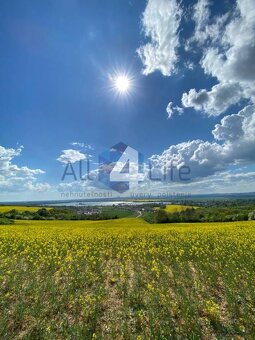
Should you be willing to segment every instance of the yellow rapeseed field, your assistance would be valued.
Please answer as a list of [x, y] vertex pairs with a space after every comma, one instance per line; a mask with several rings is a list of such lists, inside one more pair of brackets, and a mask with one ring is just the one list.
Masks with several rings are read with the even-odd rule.
[[0, 338], [13, 339], [185, 339], [211, 339], [215, 338], [242, 339], [255, 339], [255, 222], [249, 222], [150, 225], [139, 218], [127, 218], [118, 220], [98, 221], [16, 221], [15, 225], [0, 226]]
[[[18, 212], [29, 211], [35, 212], [37, 211], [42, 207], [38, 206], [31, 206], [11, 205], [0, 205], [0, 213], [3, 213], [8, 212], [14, 209], [15, 210], [20, 211]], [[46, 207], [44, 208], [48, 209], [47, 210], [52, 208]]]
[[183, 205], [179, 205], [169, 204], [170, 205], [166, 205], [165, 210], [169, 213], [179, 212], [184, 211], [190, 208], [192, 208], [192, 206]]

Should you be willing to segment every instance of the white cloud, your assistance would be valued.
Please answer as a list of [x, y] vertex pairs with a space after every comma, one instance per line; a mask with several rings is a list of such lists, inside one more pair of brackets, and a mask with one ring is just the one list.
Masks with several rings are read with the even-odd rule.
[[254, 22], [255, 12], [254, 0], [238, 0], [235, 14], [232, 19], [222, 30], [220, 37], [222, 38], [217, 45], [213, 45], [205, 50], [201, 64], [207, 74], [209, 74], [217, 78], [220, 83], [224, 83], [229, 82], [238, 84], [243, 90], [244, 97], [251, 97], [254, 101], [255, 93], [255, 20]]
[[5, 192], [23, 192], [27, 190], [41, 190], [44, 188], [45, 190], [49, 188], [49, 184], [45, 183], [44, 184], [36, 182], [38, 175], [46, 173], [40, 169], [31, 169], [26, 166], [20, 167], [13, 163], [13, 159], [18, 156], [20, 156], [23, 149], [23, 147], [13, 148], [6, 148], [0, 145], [0, 188], [1, 194]]
[[195, 23], [195, 28], [191, 38], [187, 40], [185, 46], [186, 50], [195, 50], [196, 46], [193, 45], [200, 45], [198, 46], [203, 47], [210, 43], [214, 43], [218, 42], [221, 38], [221, 32], [224, 26], [227, 22], [231, 13], [226, 13], [222, 15], [211, 18], [211, 14], [210, 7], [213, 4], [212, 1], [206, 0], [198, 0], [196, 4], [193, 7], [193, 16], [192, 18]]
[[51, 189], [51, 186], [47, 183], [34, 183], [30, 181], [31, 182], [27, 182], [24, 186], [24, 188], [28, 189], [30, 191], [43, 192], [47, 191]]
[[150, 181], [141, 186], [137, 192], [139, 195], [139, 192], [153, 195], [159, 195], [164, 198], [167, 195], [177, 196], [181, 193], [188, 194], [202, 194], [223, 193], [244, 192], [248, 192], [255, 191], [255, 172], [241, 172], [237, 173], [232, 171], [223, 171], [215, 174], [204, 177], [199, 177], [196, 181], [184, 182], [155, 182]]
[[[217, 124], [212, 132], [216, 140], [212, 142], [197, 140], [190, 141], [171, 146], [160, 155], [155, 155], [150, 158], [155, 167], [162, 169], [164, 166], [171, 167], [171, 164], [179, 168], [184, 165], [189, 166], [191, 170], [191, 178], [198, 179], [212, 175], [218, 172], [226, 170], [228, 166], [240, 163], [248, 164], [255, 161], [255, 105], [249, 105], [238, 113], [223, 118], [220, 124]], [[216, 141], [224, 141], [221, 144]]]
[[195, 67], [195, 65], [193, 61], [192, 63], [189, 59], [188, 61], [184, 62], [184, 66], [189, 70], [193, 70]]
[[183, 142], [176, 145], [171, 146], [160, 155], [155, 155], [150, 158], [154, 168], [163, 169], [165, 166], [167, 170], [172, 167], [176, 167], [178, 169], [183, 166], [188, 166], [191, 170], [190, 178], [193, 180], [199, 178], [214, 174], [215, 172], [220, 170], [224, 170], [224, 163], [221, 159], [220, 155], [222, 152], [222, 148], [219, 144], [215, 143], [205, 142], [201, 140], [192, 140], [194, 141]]
[[20, 156], [23, 149], [23, 147], [19, 147], [16, 149], [10, 148], [6, 148], [2, 146], [0, 146], [0, 174], [5, 176], [6, 177], [13, 177], [20, 176], [28, 178], [32, 178], [36, 175], [43, 174], [44, 172], [43, 170], [39, 169], [31, 169], [26, 166], [20, 167], [12, 163], [14, 157]]
[[[211, 90], [202, 89], [198, 90], [192, 89], [188, 92], [183, 94], [182, 99], [183, 107], [192, 107], [196, 110], [202, 111], [210, 116], [216, 116], [226, 111], [230, 106], [238, 103], [243, 99], [255, 101], [255, 16], [254, 0], [238, 0], [228, 12], [219, 15], [213, 16], [210, 10], [212, 2], [208, 0], [198, 0], [193, 9], [193, 19], [195, 23], [195, 28], [192, 37], [184, 42], [187, 49], [202, 52], [202, 57], [200, 63], [206, 73], [216, 78], [219, 83], [213, 86]], [[158, 70], [165, 76], [171, 75], [178, 61], [177, 49], [180, 45], [179, 28], [182, 11], [176, 0], [149, 0], [143, 15], [142, 21], [145, 34], [151, 41], [139, 48], [138, 52], [144, 65], [143, 73], [146, 75]], [[172, 116], [174, 111], [174, 104], [170, 101], [167, 107], [168, 118]], [[192, 65], [190, 69], [194, 68], [191, 61], [184, 61], [184, 65]], [[183, 109], [176, 106], [177, 111]]]
[[62, 151], [63, 153], [56, 159], [60, 162], [66, 164], [69, 162], [72, 163], [74, 163], [78, 161], [86, 159], [86, 155], [77, 150], [69, 149], [67, 149]]
[[[255, 16], [254, 0], [237, 0], [231, 7], [229, 11], [219, 15], [213, 15], [210, 10], [212, 2], [208, 0], [198, 0], [193, 7], [193, 19], [195, 23], [195, 27], [192, 37], [184, 42], [185, 48], [203, 54], [200, 63], [205, 73], [216, 78], [219, 83], [213, 86], [211, 90], [202, 89], [198, 90], [192, 89], [187, 93], [183, 93], [182, 102], [184, 107], [192, 107], [196, 110], [203, 111], [210, 116], [216, 116], [226, 111], [230, 106], [238, 103], [243, 99], [255, 102]], [[158, 70], [165, 76], [171, 75], [178, 61], [177, 49], [180, 45], [179, 28], [182, 11], [176, 0], [149, 0], [145, 9], [142, 21], [145, 35], [152, 40], [137, 50], [144, 65], [143, 73], [146, 75]], [[173, 115], [173, 104], [171, 101], [167, 106], [168, 118]], [[194, 68], [192, 62], [185, 60], [184, 66], [191, 65], [191, 69]]]
[[210, 1], [208, 0], [200, 0], [194, 5], [194, 9], [193, 18], [196, 24], [195, 28], [195, 32], [193, 38], [199, 40], [203, 43], [206, 37], [204, 34], [205, 32], [205, 28], [208, 23], [210, 14], [209, 5], [210, 7]]
[[212, 132], [216, 140], [224, 141], [224, 152], [228, 157], [230, 161], [241, 162], [254, 162], [255, 160], [255, 105], [249, 105], [242, 110], [237, 114], [230, 115], [225, 117], [221, 120], [221, 124], [217, 124]]
[[23, 147], [18, 147], [17, 149], [9, 148], [5, 148], [1, 146], [0, 147], [0, 170], [1, 172], [6, 170], [7, 171], [9, 170], [10, 164], [12, 160], [15, 156], [19, 156], [21, 154]]
[[148, 75], [158, 69], [163, 75], [168, 76], [173, 72], [175, 65], [178, 61], [177, 52], [179, 45], [179, 40], [178, 31], [180, 22], [180, 18], [182, 11], [176, 0], [148, 0], [146, 8], [143, 14], [142, 22], [145, 35], [152, 41], [140, 47], [137, 51], [143, 63], [144, 67], [143, 74]]
[[203, 111], [210, 116], [218, 115], [226, 111], [230, 106], [239, 102], [243, 99], [249, 100], [255, 103], [255, 11], [254, 0], [237, 0], [231, 7], [229, 11], [221, 15], [213, 16], [209, 9], [212, 2], [205, 0], [198, 0], [194, 7], [193, 19], [195, 22], [195, 28], [192, 37], [185, 42], [186, 49], [203, 54], [200, 63], [205, 73], [217, 79], [219, 84], [213, 86], [211, 90], [201, 89], [197, 91], [193, 88], [187, 93], [183, 93], [182, 102], [184, 107], [192, 107], [196, 110]]
[[73, 142], [69, 144], [73, 145], [71, 146], [82, 148], [89, 150], [94, 150], [92, 146], [89, 144], [81, 142]]
[[199, 180], [186, 185], [186, 189], [184, 190], [189, 190], [191, 192], [202, 193], [200, 194], [207, 193], [223, 193], [244, 192], [248, 192], [255, 191], [255, 172], [240, 172], [236, 173], [232, 171], [222, 171], [224, 172], [217, 173], [211, 176], [199, 179]]
[[235, 104], [239, 102], [241, 98], [245, 96], [241, 87], [236, 83], [221, 83], [212, 87], [211, 91], [207, 91], [206, 89], [202, 89], [198, 91], [194, 89], [190, 89], [189, 93], [183, 93], [182, 98], [182, 103], [184, 107], [192, 107], [196, 110], [203, 111], [210, 116], [216, 116], [227, 110], [230, 106]]
[[174, 112], [178, 112], [176, 113], [181, 114], [184, 112], [184, 109], [178, 106], [173, 106], [173, 103], [171, 102], [169, 102], [168, 107], [167, 105], [166, 111], [168, 115], [168, 118], [171, 118], [173, 116]]

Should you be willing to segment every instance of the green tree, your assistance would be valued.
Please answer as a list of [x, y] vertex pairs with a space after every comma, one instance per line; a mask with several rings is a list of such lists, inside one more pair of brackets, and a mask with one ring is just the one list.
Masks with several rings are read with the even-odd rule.
[[168, 221], [168, 216], [167, 212], [163, 209], [157, 209], [156, 212], [155, 217], [156, 223], [167, 223]]

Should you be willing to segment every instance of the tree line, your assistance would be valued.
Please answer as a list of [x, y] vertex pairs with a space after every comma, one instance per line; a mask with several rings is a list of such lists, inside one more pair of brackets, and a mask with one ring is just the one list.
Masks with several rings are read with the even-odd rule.
[[224, 207], [216, 207], [189, 208], [186, 209], [186, 210], [169, 213], [163, 208], [157, 209], [144, 215], [145, 220], [151, 223], [175, 223], [198, 222], [227, 222], [234, 221], [255, 220], [255, 212], [254, 206], [242, 207], [230, 207], [232, 206]]

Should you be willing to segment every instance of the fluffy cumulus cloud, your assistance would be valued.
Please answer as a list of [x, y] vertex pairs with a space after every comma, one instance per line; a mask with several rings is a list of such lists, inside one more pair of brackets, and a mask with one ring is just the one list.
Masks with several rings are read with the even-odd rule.
[[142, 46], [138, 49], [138, 53], [143, 63], [144, 67], [143, 74], [148, 75], [158, 69], [163, 75], [168, 76], [172, 73], [178, 59], [177, 54], [177, 50], [179, 46], [179, 37], [178, 32], [181, 14], [181, 9], [176, 0], [148, 0], [146, 8], [143, 14], [142, 23], [145, 36], [149, 38], [150, 42]]
[[230, 165], [241, 164], [248, 164], [255, 161], [255, 105], [249, 105], [236, 114], [224, 117], [219, 125], [218, 123], [212, 131], [215, 141], [211, 142], [199, 140], [190, 141], [171, 146], [160, 155], [155, 155], [151, 157], [151, 162], [155, 168], [161, 168], [174, 166], [178, 168], [185, 165], [190, 167], [192, 179], [200, 180], [208, 176], [216, 174], [221, 171], [225, 171]]
[[198, 111], [202, 111], [211, 116], [216, 116], [226, 111], [230, 106], [235, 104], [239, 102], [245, 95], [240, 85], [236, 83], [232, 83], [221, 83], [214, 86], [212, 88], [210, 91], [203, 89], [196, 91], [195, 89], [191, 89], [188, 93], [184, 93], [182, 97], [182, 103], [184, 107], [192, 107]]
[[221, 124], [217, 124], [213, 132], [215, 139], [220, 141], [224, 141], [223, 145], [225, 154], [228, 156], [231, 162], [235, 161], [238, 162], [254, 162], [255, 160], [255, 105], [249, 105], [242, 110], [237, 114], [230, 115], [225, 117], [221, 120]]
[[[224, 162], [221, 157], [219, 157], [222, 152], [222, 148], [219, 144], [215, 143], [211, 143], [200, 140], [192, 140], [194, 141], [183, 142], [176, 145], [171, 146], [160, 155], [153, 155], [150, 160], [154, 169], [161, 169], [162, 173], [164, 168], [169, 172], [171, 168], [175, 168], [179, 169], [183, 166], [188, 166], [190, 169], [190, 174], [188, 177], [193, 180], [211, 175], [220, 170], [225, 170]], [[176, 177], [175, 180], [179, 180]]]
[[57, 158], [58, 161], [64, 164], [70, 163], [74, 163], [78, 161], [86, 159], [86, 155], [77, 150], [71, 149], [65, 149], [67, 150], [63, 150], [61, 155]]
[[235, 14], [232, 19], [225, 27], [221, 36], [220, 46], [213, 46], [206, 50], [202, 61], [202, 65], [207, 73], [217, 77], [222, 82], [226, 81], [226, 80], [240, 83], [245, 89], [251, 87], [255, 90], [254, 80], [255, 82], [255, 42], [255, 23], [254, 19], [255, 15], [255, 11], [254, 0], [238, 0]]
[[[244, 99], [255, 103], [255, 11], [254, 0], [238, 0], [232, 3], [230, 10], [222, 14], [214, 15], [211, 11], [212, 2], [208, 0], [198, 0], [193, 7], [193, 14], [190, 18], [196, 23], [190, 39], [181, 40], [178, 36], [179, 18], [182, 12], [175, 1], [149, 1], [144, 14], [143, 23], [146, 35], [151, 37], [152, 42], [139, 48], [139, 53], [145, 66], [144, 74], [148, 74], [158, 69], [165, 75], [170, 76], [173, 68], [178, 61], [177, 48], [183, 44], [186, 50], [201, 54], [200, 62], [205, 74], [214, 77], [218, 83], [210, 89], [191, 89], [182, 96], [183, 108], [190, 107], [198, 111], [202, 111], [209, 116], [216, 116], [225, 112], [228, 108]], [[172, 15], [161, 14], [161, 5], [170, 7], [170, 3], [174, 10]], [[192, 61], [183, 60], [185, 66], [192, 65]], [[173, 105], [170, 101], [167, 111], [172, 115], [171, 109]], [[161, 25], [166, 28], [161, 30]]]
[[[254, 0], [238, 0], [235, 7], [232, 15], [228, 13], [220, 17], [216, 17], [214, 23], [210, 24], [203, 20], [203, 30], [200, 30], [194, 35], [200, 45], [206, 38], [209, 43], [204, 49], [203, 55], [201, 63], [205, 73], [217, 78], [220, 84], [215, 86], [210, 91], [202, 90], [195, 93], [193, 89], [190, 94], [184, 94], [183, 101], [185, 106], [192, 106], [198, 110], [205, 110], [209, 115], [213, 114], [215, 115], [224, 112], [228, 107], [244, 98], [254, 101], [255, 97], [255, 24], [254, 18], [255, 12]], [[208, 96], [202, 106], [196, 104], [196, 98], [193, 96], [203, 94]], [[199, 24], [199, 19], [197, 16], [197, 27]], [[211, 104], [216, 104], [214, 110]], [[219, 102], [214, 101], [218, 96]], [[200, 0], [199, 3], [205, 2], [204, 0]], [[227, 22], [226, 23], [226, 18], [230, 18]]]
[[20, 192], [29, 190], [34, 191], [44, 191], [49, 189], [49, 184], [37, 182], [37, 176], [45, 173], [40, 169], [31, 169], [26, 166], [19, 166], [13, 163], [14, 158], [21, 155], [23, 147], [13, 148], [6, 148], [0, 145], [0, 189], [1, 193], [6, 192]]

